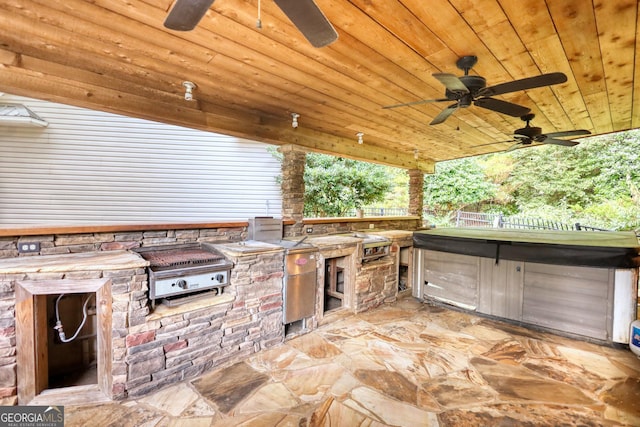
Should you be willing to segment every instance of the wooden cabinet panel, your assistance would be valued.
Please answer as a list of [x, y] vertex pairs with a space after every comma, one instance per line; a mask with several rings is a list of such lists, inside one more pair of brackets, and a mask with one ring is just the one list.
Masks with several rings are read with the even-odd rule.
[[433, 298], [448, 302], [466, 308], [475, 309], [477, 305], [478, 273], [479, 257], [426, 250], [422, 250], [423, 256], [424, 276], [423, 274], [424, 286], [423, 290], [425, 298]]
[[522, 315], [523, 287], [524, 263], [520, 261], [500, 260], [497, 264], [494, 259], [484, 258], [480, 258], [480, 269], [478, 293], [478, 310], [479, 312], [516, 320], [520, 320]]
[[522, 321], [529, 323], [599, 339], [606, 340], [611, 337], [611, 332], [613, 305], [614, 274], [613, 269], [570, 266], [572, 267], [543, 264], [527, 263], [524, 278], [524, 288]]

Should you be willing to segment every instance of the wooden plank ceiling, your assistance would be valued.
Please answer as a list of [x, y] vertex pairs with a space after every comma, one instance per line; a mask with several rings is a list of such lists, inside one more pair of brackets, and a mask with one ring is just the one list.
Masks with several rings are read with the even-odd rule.
[[[532, 123], [545, 133], [584, 128], [596, 134], [638, 128], [640, 120], [639, 68], [634, 67], [638, 52], [638, 3], [634, 0], [599, 1], [571, 0], [316, 0], [340, 36], [337, 41], [327, 47], [313, 48], [271, 0], [261, 0], [262, 29], [256, 29], [258, 0], [216, 0], [196, 29], [187, 33], [168, 30], [162, 24], [173, 0], [5, 0], [0, 3], [0, 91], [248, 138], [274, 144], [298, 144], [306, 149], [430, 172], [435, 162], [507, 149], [512, 143], [476, 146], [493, 142], [510, 140], [514, 130], [523, 126], [522, 120], [474, 106], [456, 111], [445, 123], [429, 126], [430, 121], [451, 102], [433, 103], [390, 109], [382, 106], [444, 97], [444, 86], [431, 75], [440, 72], [462, 75], [455, 62], [462, 55], [476, 55], [479, 61], [471, 73], [486, 77], [488, 86], [545, 73], [564, 72], [569, 80], [563, 84], [503, 95], [495, 97], [529, 107], [536, 116]], [[185, 101], [183, 81], [195, 82], [194, 101]], [[298, 129], [291, 127], [291, 113], [300, 114]], [[363, 144], [359, 146], [356, 133], [363, 132]]]

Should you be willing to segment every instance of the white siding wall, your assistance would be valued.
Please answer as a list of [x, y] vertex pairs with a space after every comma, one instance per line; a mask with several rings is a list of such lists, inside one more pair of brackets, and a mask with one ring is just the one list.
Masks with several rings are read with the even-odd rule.
[[23, 103], [50, 124], [45, 128], [10, 127], [0, 124], [0, 225], [38, 224], [53, 225], [215, 221], [222, 220], [242, 220], [259, 215], [281, 216], [281, 190], [274, 179], [280, 172], [280, 163], [267, 152], [268, 145], [210, 133], [4, 94], [0, 99], [1, 103]]

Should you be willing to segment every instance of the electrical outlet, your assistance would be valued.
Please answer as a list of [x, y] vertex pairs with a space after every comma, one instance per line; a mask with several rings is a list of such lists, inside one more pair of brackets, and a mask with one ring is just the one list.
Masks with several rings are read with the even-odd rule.
[[373, 229], [374, 228], [374, 224], [369, 224], [369, 229]]
[[21, 253], [35, 253], [40, 251], [40, 242], [19, 242], [18, 245], [18, 252]]
[[313, 232], [313, 228], [312, 227], [308, 227], [307, 229], [306, 227], [306, 233], [310, 234], [311, 233]]

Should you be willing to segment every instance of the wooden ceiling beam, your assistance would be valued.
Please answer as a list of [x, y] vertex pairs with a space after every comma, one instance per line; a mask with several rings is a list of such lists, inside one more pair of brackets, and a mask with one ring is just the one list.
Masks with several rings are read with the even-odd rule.
[[190, 104], [152, 102], [142, 96], [135, 96], [102, 87], [81, 87], [75, 82], [25, 69], [11, 64], [20, 64], [19, 58], [9, 58], [3, 53], [0, 58], [9, 59], [11, 63], [0, 64], [0, 90], [26, 96], [34, 96], [54, 102], [69, 103], [70, 98], [77, 106], [121, 114], [124, 113], [130, 116], [203, 130], [217, 132], [277, 145], [286, 144], [296, 144], [313, 151], [325, 153], [407, 169], [419, 169], [427, 173], [434, 173], [434, 161], [427, 159], [415, 159], [412, 154], [398, 152], [397, 150], [371, 147], [363, 151], [354, 146], [357, 142], [310, 130], [283, 128], [281, 124], [262, 117], [242, 116], [236, 111], [203, 112], [194, 108], [188, 108]]

